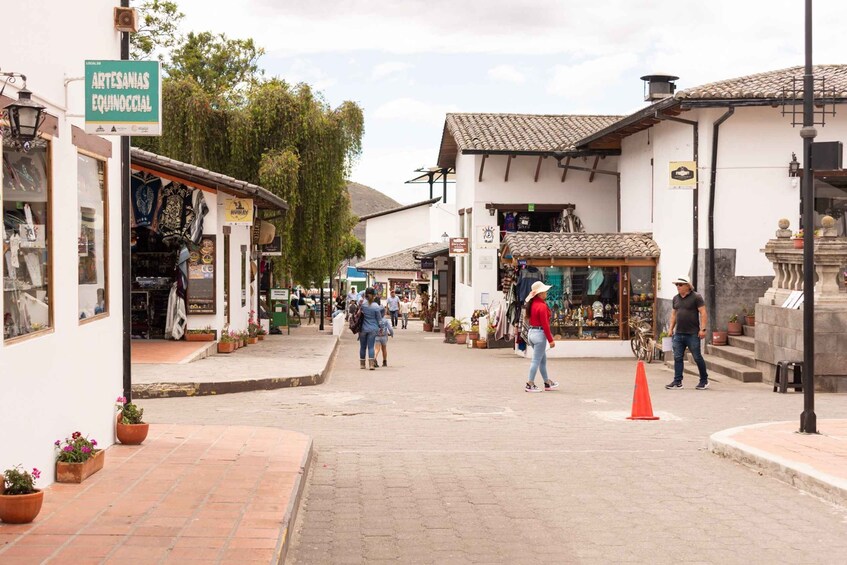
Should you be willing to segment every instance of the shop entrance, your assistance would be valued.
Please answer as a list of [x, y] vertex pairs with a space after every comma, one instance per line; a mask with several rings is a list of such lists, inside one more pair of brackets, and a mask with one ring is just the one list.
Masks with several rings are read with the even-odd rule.
[[176, 277], [178, 254], [178, 248], [169, 246], [157, 233], [145, 226], [133, 230], [133, 249], [131, 257], [132, 273], [131, 316], [132, 339], [165, 339], [169, 294]]

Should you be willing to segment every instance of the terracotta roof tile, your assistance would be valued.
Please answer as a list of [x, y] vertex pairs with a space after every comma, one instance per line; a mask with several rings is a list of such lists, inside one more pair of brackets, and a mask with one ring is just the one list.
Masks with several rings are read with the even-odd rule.
[[532, 258], [579, 258], [583, 257], [600, 258], [660, 257], [660, 249], [649, 233], [556, 233], [520, 232], [507, 234], [504, 241], [506, 252], [519, 259]]
[[[675, 94], [676, 99], [761, 99], [782, 98], [784, 89], [791, 91], [793, 85], [792, 78], [802, 78], [804, 71], [802, 66], [788, 68], [754, 74], [710, 83], [683, 90]], [[825, 78], [826, 97], [831, 97], [834, 88], [836, 98], [847, 98], [847, 65], [817, 65], [813, 67], [814, 78]], [[798, 83], [798, 89], [802, 87], [802, 83]], [[802, 96], [802, 92], [798, 92], [798, 96]], [[820, 93], [816, 92], [816, 96], [820, 97]], [[821, 86], [816, 83], [816, 89]]]

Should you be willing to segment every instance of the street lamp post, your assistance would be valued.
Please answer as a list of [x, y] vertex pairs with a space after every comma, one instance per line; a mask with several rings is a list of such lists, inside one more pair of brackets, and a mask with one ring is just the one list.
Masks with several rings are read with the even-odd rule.
[[814, 257], [814, 183], [811, 158], [812, 143], [817, 134], [814, 124], [814, 82], [812, 66], [812, 0], [805, 0], [805, 66], [803, 84], [803, 126], [800, 132], [803, 142], [803, 177], [802, 182], [803, 204], [804, 258], [803, 265], [804, 271], [803, 336], [804, 410], [801, 416], [800, 433], [817, 434], [816, 417], [814, 409], [814, 377], [815, 373], [814, 360], [814, 290], [815, 280]]

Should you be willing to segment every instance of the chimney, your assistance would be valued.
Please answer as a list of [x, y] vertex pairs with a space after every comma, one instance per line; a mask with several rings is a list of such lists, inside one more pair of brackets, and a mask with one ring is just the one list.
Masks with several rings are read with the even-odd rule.
[[656, 73], [658, 74], [645, 75], [640, 78], [644, 83], [644, 100], [648, 102], [654, 102], [672, 96], [677, 88], [674, 82], [680, 78], [672, 75]]

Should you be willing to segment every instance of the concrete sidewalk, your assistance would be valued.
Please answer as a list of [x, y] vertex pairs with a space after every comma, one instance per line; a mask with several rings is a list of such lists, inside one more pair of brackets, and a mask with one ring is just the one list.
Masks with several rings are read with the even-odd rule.
[[133, 397], [139, 399], [186, 396], [210, 395], [320, 384], [324, 382], [335, 354], [339, 338], [327, 332], [320, 333], [316, 326], [292, 328], [290, 335], [268, 335], [265, 340], [229, 354], [216, 354], [188, 364], [132, 364]]
[[799, 421], [767, 423], [736, 427], [713, 434], [709, 441], [709, 447], [712, 452], [760, 470], [765, 473], [831, 502], [847, 506], [847, 419], [818, 421], [818, 435], [798, 434]]
[[149, 437], [142, 446], [113, 445], [106, 452], [105, 467], [80, 484], [54, 484], [45, 489], [44, 506], [34, 523], [22, 525], [0, 524], [0, 564], [39, 563], [78, 565], [85, 563], [282, 563], [289, 545], [290, 535], [311, 461], [312, 441], [309, 436], [281, 429], [240, 426], [206, 426], [151, 424]]

